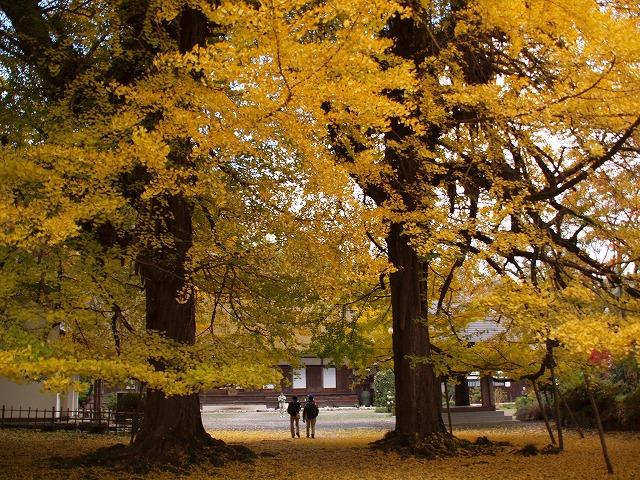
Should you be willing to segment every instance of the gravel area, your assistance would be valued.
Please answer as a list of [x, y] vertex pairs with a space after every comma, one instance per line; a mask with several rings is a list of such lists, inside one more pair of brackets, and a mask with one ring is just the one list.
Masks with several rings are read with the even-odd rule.
[[[202, 418], [205, 429], [210, 431], [221, 430], [257, 431], [262, 430], [287, 430], [289, 426], [289, 418], [287, 413], [282, 418], [277, 410], [257, 410], [224, 407], [217, 410], [203, 411]], [[376, 413], [374, 408], [363, 407], [358, 409], [346, 407], [340, 408], [325, 407], [320, 409], [320, 413], [317, 421], [320, 428], [328, 430], [359, 429], [368, 429], [384, 431], [395, 429], [395, 417], [388, 413]], [[539, 428], [539, 422], [523, 422], [514, 421], [509, 423], [454, 425], [454, 430], [485, 428]]]
[[[246, 410], [219, 410], [217, 411], [206, 411], [202, 413], [204, 427], [208, 430], [280, 430], [289, 428], [289, 417], [287, 413], [281, 418], [279, 412], [275, 410], [254, 411]], [[376, 413], [374, 409], [364, 408], [359, 409], [351, 408], [321, 408], [318, 418], [318, 426], [322, 425], [322, 429], [364, 429], [391, 430], [395, 428], [395, 417], [387, 413]]]

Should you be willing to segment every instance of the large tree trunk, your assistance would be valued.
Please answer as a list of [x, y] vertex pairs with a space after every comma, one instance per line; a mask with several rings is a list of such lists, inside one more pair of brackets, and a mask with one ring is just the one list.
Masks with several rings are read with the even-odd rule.
[[[393, 324], [393, 343], [396, 395], [396, 435], [419, 443], [427, 438], [447, 433], [441, 415], [441, 400], [440, 383], [431, 364], [424, 361], [430, 356], [430, 345], [428, 328], [427, 279], [427, 265], [418, 256], [408, 237], [404, 232], [402, 223], [393, 222], [387, 238], [388, 257], [396, 270], [390, 277]], [[419, 208], [420, 199], [415, 197], [422, 179], [419, 155], [411, 146], [403, 145], [401, 141], [414, 137], [415, 133], [406, 123], [393, 121], [387, 137], [389, 143], [385, 151], [385, 162], [393, 167], [396, 177], [391, 181], [394, 191], [402, 197], [405, 209], [409, 212]], [[389, 24], [388, 35], [394, 39], [394, 53], [414, 62], [417, 68], [422, 63], [429, 37], [424, 24], [411, 18], [397, 16]], [[430, 131], [423, 139], [426, 143], [438, 137], [437, 131]], [[380, 206], [387, 199], [370, 192]], [[410, 8], [419, 8], [409, 2]]]
[[432, 365], [423, 361], [430, 353], [429, 333], [427, 326], [426, 286], [427, 282], [426, 265], [420, 261], [413, 247], [409, 245], [407, 236], [402, 234], [402, 225], [393, 224], [387, 239], [390, 259], [397, 270], [390, 277], [393, 320], [393, 340], [396, 398], [396, 434], [407, 435], [419, 441], [433, 435], [446, 432], [441, 416], [440, 386]]
[[[154, 201], [150, 211], [154, 211], [154, 219], [159, 237], [173, 240], [162, 242], [161, 248], [151, 248], [147, 254], [140, 257], [141, 268], [146, 290], [146, 330], [163, 333], [168, 339], [187, 345], [195, 344], [195, 299], [187, 266], [193, 237], [192, 226], [192, 207], [185, 198], [179, 195], [168, 197], [163, 201]], [[198, 393], [168, 396], [161, 391], [150, 389], [147, 393], [147, 400], [140, 429], [126, 454], [137, 463], [167, 463], [181, 465], [204, 460], [219, 464], [231, 459], [241, 460], [255, 456], [250, 450], [239, 446], [227, 446], [223, 441], [213, 439], [205, 430], [202, 422]], [[151, 364], [161, 372], [165, 367], [161, 361], [150, 359]]]
[[[170, 339], [188, 345], [195, 344], [195, 299], [186, 267], [193, 238], [192, 207], [184, 197], [177, 195], [153, 201], [150, 210], [156, 233], [161, 238], [165, 237], [171, 239], [167, 245], [163, 241], [160, 249], [150, 248], [147, 258], [143, 258], [141, 272], [144, 277], [146, 296], [146, 328], [151, 331], [160, 332]], [[201, 451], [204, 446], [224, 443], [214, 441], [206, 432], [202, 423], [198, 393], [167, 397], [163, 392], [150, 389], [147, 394], [147, 400], [141, 427], [131, 447], [136, 455], [151, 461], [164, 460], [179, 461], [182, 454], [193, 460], [195, 452]], [[199, 12], [187, 8], [181, 13], [179, 27], [174, 32], [181, 53], [186, 53], [196, 45], [204, 43], [206, 18]], [[175, 154], [172, 160], [178, 164], [188, 163], [183, 152]], [[163, 364], [152, 362], [157, 370], [163, 370]], [[183, 140], [183, 147], [188, 151], [189, 140]]]
[[167, 397], [160, 391], [151, 390], [147, 394], [147, 402], [141, 427], [131, 447], [132, 451], [138, 459], [142, 459], [152, 462], [159, 460], [178, 463], [184, 460], [183, 455], [187, 455], [191, 459], [205, 446], [213, 444], [214, 440], [205, 432], [202, 422], [199, 405], [199, 399], [197, 394], [185, 395], [179, 395]]
[[[195, 299], [191, 292], [189, 276], [185, 269], [192, 240], [191, 207], [183, 197], [175, 196], [167, 199], [164, 219], [156, 220], [159, 225], [157, 234], [171, 238], [172, 242], [163, 245], [162, 250], [154, 250], [141, 259], [146, 295], [146, 328], [151, 331], [160, 332], [171, 340], [188, 345], [193, 345], [195, 341]], [[161, 391], [149, 390], [141, 427], [132, 446], [139, 456], [151, 459], [162, 458], [195, 445], [209, 442], [211, 439], [204, 429], [201, 418], [198, 394], [166, 396]], [[160, 371], [165, 367], [159, 362], [152, 360], [154, 367]], [[153, 209], [156, 216], [160, 208], [157, 204]]]

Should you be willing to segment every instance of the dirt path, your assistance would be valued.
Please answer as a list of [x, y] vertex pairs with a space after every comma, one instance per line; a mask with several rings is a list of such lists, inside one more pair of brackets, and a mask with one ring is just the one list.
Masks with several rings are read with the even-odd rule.
[[[203, 412], [202, 416], [204, 425], [206, 430], [285, 430], [289, 430], [289, 416], [281, 417], [277, 411], [221, 411]], [[360, 429], [383, 430], [393, 430], [395, 426], [395, 417], [386, 413], [377, 413], [372, 409], [321, 409], [317, 422], [317, 428], [330, 429]]]
[[[206, 411], [202, 413], [203, 423], [206, 430], [255, 431], [271, 431], [278, 430], [289, 431], [289, 416], [280, 417], [279, 412], [275, 410], [241, 410], [226, 408], [213, 411]], [[395, 417], [388, 413], [376, 413], [375, 408], [321, 408], [317, 423], [317, 429], [334, 430], [374, 430], [383, 432], [395, 429]], [[510, 423], [486, 424], [454, 425], [453, 431], [461, 431], [478, 428], [493, 429], [517, 429], [538, 428], [539, 422], [529, 422], [523, 423], [516, 421]]]

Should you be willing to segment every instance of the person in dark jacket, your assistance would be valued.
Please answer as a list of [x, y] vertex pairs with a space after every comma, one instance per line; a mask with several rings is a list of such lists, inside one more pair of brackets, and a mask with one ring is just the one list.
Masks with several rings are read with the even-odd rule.
[[311, 431], [311, 438], [315, 438], [315, 431], [316, 419], [318, 415], [319, 411], [318, 407], [314, 399], [313, 395], [309, 395], [308, 401], [307, 401], [303, 410], [303, 422], [306, 423], [306, 436], [309, 437]]
[[290, 416], [290, 429], [292, 438], [295, 438], [295, 436], [300, 437], [299, 430], [299, 424], [301, 405], [298, 401], [297, 396], [293, 395], [291, 403], [290, 401], [287, 408], [287, 412]]

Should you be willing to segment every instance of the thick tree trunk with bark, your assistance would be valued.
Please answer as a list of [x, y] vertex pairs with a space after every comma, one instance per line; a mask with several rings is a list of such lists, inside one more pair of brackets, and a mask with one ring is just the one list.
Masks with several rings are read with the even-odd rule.
[[[157, 236], [170, 239], [168, 243], [161, 242], [161, 250], [152, 248], [141, 260], [141, 272], [144, 278], [146, 295], [146, 328], [150, 331], [160, 332], [171, 340], [188, 345], [195, 344], [195, 299], [186, 267], [189, 261], [189, 250], [193, 241], [192, 207], [183, 196], [176, 195], [154, 201], [151, 208]], [[132, 445], [132, 449], [137, 457], [150, 461], [166, 460], [180, 463], [184, 454], [187, 460], [193, 460], [208, 446], [223, 446], [224, 442], [213, 440], [206, 432], [202, 423], [198, 393], [168, 397], [161, 391], [149, 390], [141, 427]], [[186, 8], [180, 17], [179, 27], [174, 32], [181, 53], [185, 53], [205, 41], [205, 17], [199, 12]], [[178, 164], [188, 163], [183, 153], [177, 153], [172, 160]], [[160, 362], [151, 361], [155, 368], [162, 370], [164, 366]], [[188, 152], [188, 142], [184, 151]]]
[[418, 361], [429, 356], [430, 352], [429, 332], [427, 326], [428, 314], [425, 295], [427, 282], [426, 265], [419, 260], [415, 251], [408, 242], [408, 237], [402, 233], [401, 225], [393, 224], [387, 239], [390, 259], [397, 270], [390, 278], [393, 318], [393, 340], [396, 398], [396, 434], [407, 435], [419, 441], [429, 436], [446, 432], [441, 416], [441, 407], [439, 382], [431, 364]]
[[[191, 294], [190, 279], [185, 269], [192, 240], [191, 209], [187, 201], [180, 196], [168, 197], [157, 235], [172, 239], [168, 244], [164, 243], [161, 250], [154, 250], [141, 258], [141, 270], [144, 280], [146, 295], [146, 328], [150, 331], [160, 332], [171, 340], [188, 345], [193, 345], [195, 341], [195, 297]], [[212, 440], [204, 429], [201, 418], [198, 394], [166, 396], [161, 391], [149, 390], [141, 427], [132, 446], [138, 456], [146, 459], [166, 458]], [[165, 368], [161, 363], [151, 360], [157, 370]], [[156, 216], [160, 207], [154, 207]]]
[[[182, 196], [171, 196], [162, 201], [153, 202], [154, 220], [158, 226], [157, 235], [170, 241], [163, 242], [161, 249], [153, 249], [139, 258], [146, 291], [146, 330], [163, 333], [168, 339], [187, 345], [193, 345], [195, 341], [196, 326], [195, 319], [195, 298], [191, 287], [189, 273], [186, 268], [189, 262], [189, 251], [192, 241], [192, 209], [188, 201]], [[166, 463], [181, 465], [204, 460], [218, 464], [230, 459], [241, 460], [253, 456], [252, 452], [243, 447], [227, 446], [223, 441], [213, 439], [205, 430], [202, 422], [198, 393], [168, 396], [161, 391], [150, 389], [147, 393], [147, 400], [140, 429], [125, 455], [141, 463]], [[151, 359], [151, 364], [161, 372], [165, 367], [160, 361]]]
[[[393, 222], [387, 237], [388, 257], [396, 269], [390, 276], [390, 282], [393, 322], [393, 341], [396, 399], [396, 436], [408, 438], [410, 442], [418, 443], [447, 433], [442, 419], [440, 385], [432, 365], [425, 361], [430, 356], [430, 342], [428, 328], [427, 277], [427, 264], [421, 260], [406, 234], [402, 223]], [[402, 146], [402, 140], [414, 137], [415, 133], [410, 127], [402, 122], [392, 122], [390, 132], [386, 135], [390, 143], [385, 151], [385, 162], [393, 167], [396, 177], [390, 180], [394, 191], [402, 197], [405, 209], [409, 212], [417, 209], [421, 199], [414, 197], [421, 188], [412, 189], [423, 181], [419, 156], [411, 147]], [[424, 24], [412, 18], [396, 17], [389, 24], [388, 34], [394, 41], [394, 53], [414, 62], [417, 67], [422, 63], [429, 40]], [[369, 192], [380, 206], [387, 199], [370, 190]], [[438, 135], [436, 131], [427, 133], [424, 142], [429, 143]], [[420, 8], [411, 4], [409, 8]], [[394, 143], [401, 147], [393, 147]]]
[[158, 460], [171, 462], [175, 461], [180, 462], [184, 459], [183, 455], [187, 455], [189, 460], [194, 459], [203, 446], [213, 445], [215, 441], [205, 431], [202, 423], [199, 405], [199, 399], [197, 394], [172, 396], [166, 397], [162, 392], [152, 390], [147, 393], [147, 402], [141, 427], [131, 447], [132, 451], [138, 459], [143, 459], [152, 463]]

